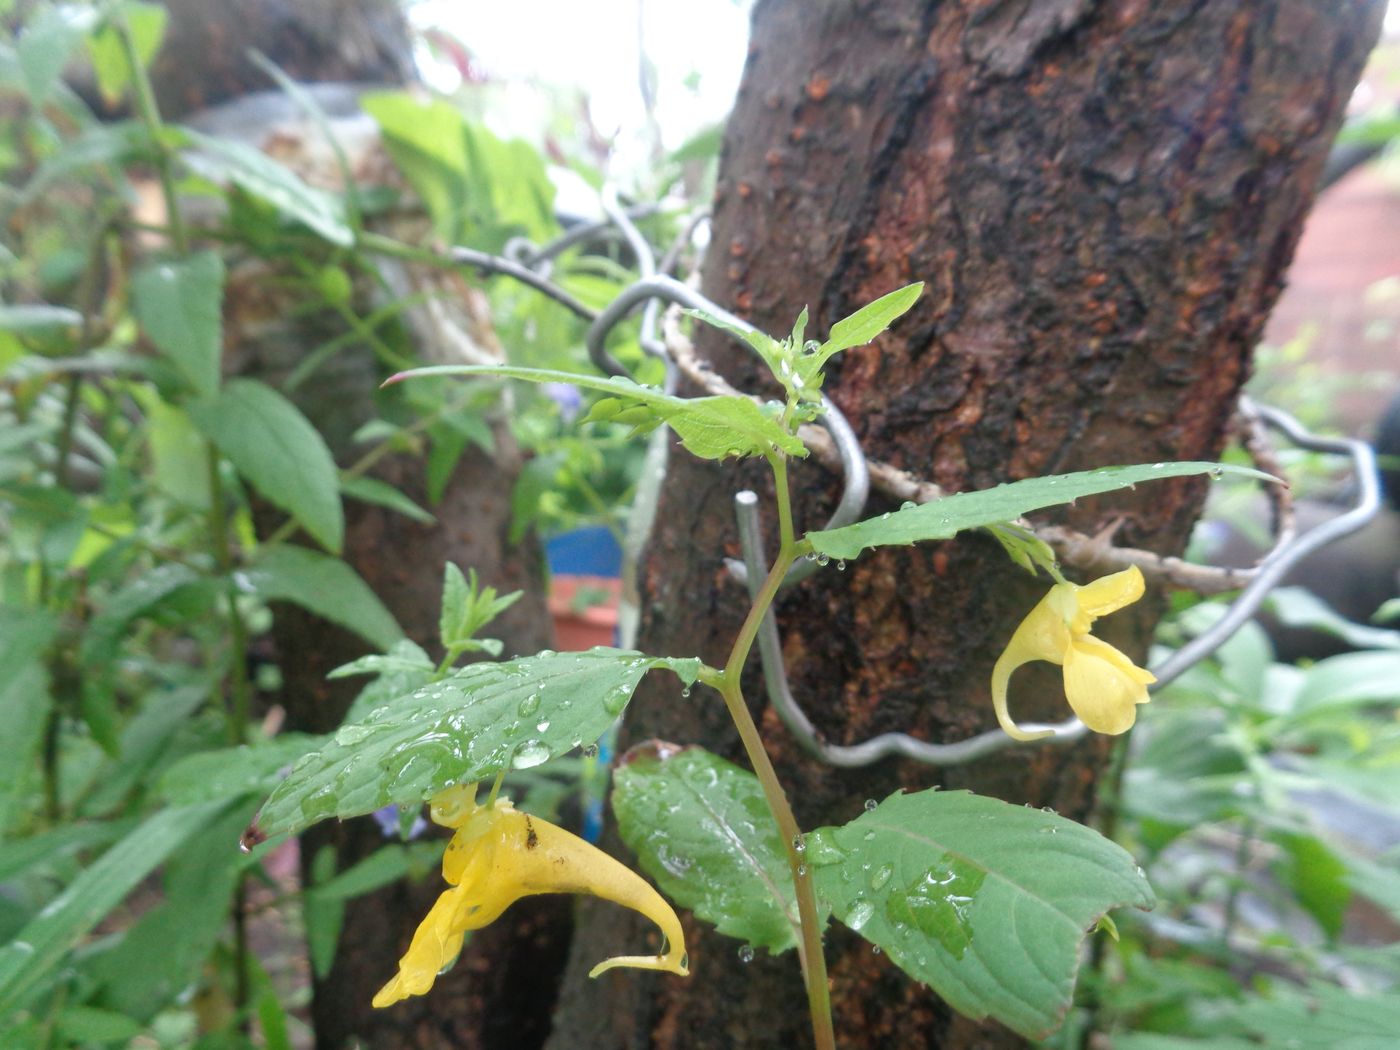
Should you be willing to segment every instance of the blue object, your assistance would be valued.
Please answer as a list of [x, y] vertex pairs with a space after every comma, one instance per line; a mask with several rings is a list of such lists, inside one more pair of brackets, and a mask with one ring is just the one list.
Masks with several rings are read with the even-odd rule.
[[546, 555], [551, 572], [560, 575], [580, 575], [615, 578], [620, 576], [622, 553], [611, 531], [603, 526], [590, 526], [561, 534], [546, 541]]

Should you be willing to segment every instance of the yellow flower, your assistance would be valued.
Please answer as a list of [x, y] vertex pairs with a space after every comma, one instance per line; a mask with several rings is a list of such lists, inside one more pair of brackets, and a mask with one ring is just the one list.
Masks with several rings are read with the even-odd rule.
[[1089, 729], [1111, 735], [1123, 733], [1135, 723], [1136, 705], [1149, 702], [1146, 686], [1156, 680], [1151, 673], [1133, 664], [1122, 652], [1089, 634], [1095, 620], [1137, 601], [1145, 593], [1142, 572], [1135, 566], [1082, 586], [1066, 582], [1056, 584], [1019, 626], [993, 669], [992, 692], [997, 719], [1005, 732], [1019, 740], [1033, 740], [1052, 734], [1051, 730], [1028, 732], [1019, 728], [1010, 717], [1007, 705], [1007, 689], [1012, 673], [1023, 664], [1039, 659], [1063, 665], [1066, 697], [1073, 710]]
[[492, 923], [508, 906], [524, 896], [545, 893], [584, 893], [610, 900], [641, 913], [657, 924], [665, 938], [665, 954], [653, 956], [625, 956], [608, 959], [593, 968], [591, 977], [617, 966], [669, 971], [685, 977], [688, 972], [683, 933], [674, 910], [646, 881], [616, 860], [576, 836], [538, 818], [516, 811], [509, 799], [499, 799], [490, 808], [476, 804], [474, 784], [448, 788], [432, 798], [430, 811], [433, 821], [456, 830], [443, 858], [443, 877], [453, 887], [442, 893], [418, 928], [394, 978], [372, 999], [375, 1007], [386, 1007], [408, 996], [426, 994], [438, 973], [456, 959], [466, 933]]

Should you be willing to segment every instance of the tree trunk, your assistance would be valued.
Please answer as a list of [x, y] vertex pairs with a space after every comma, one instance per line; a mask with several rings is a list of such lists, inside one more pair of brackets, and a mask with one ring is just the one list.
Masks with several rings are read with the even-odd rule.
[[[1056, 0], [759, 2], [749, 59], [723, 152], [704, 293], [778, 335], [808, 303], [816, 335], [863, 303], [911, 281], [926, 281], [923, 299], [884, 338], [836, 358], [826, 389], [851, 419], [867, 453], [956, 491], [1106, 464], [1215, 457], [1221, 447], [1253, 346], [1277, 294], [1336, 128], [1381, 20], [1380, 2]], [[900, 729], [932, 741], [957, 741], [994, 725], [987, 689], [992, 663], [1046, 586], [1013, 567], [992, 540], [976, 536], [866, 555], [839, 573], [835, 565], [782, 595], [777, 610], [792, 689], [828, 740], [845, 743]], [[615, 973], [591, 984], [581, 974], [622, 939], [645, 936], [606, 904], [583, 908], [552, 1046], [705, 1047], [810, 1046], [802, 988], [794, 956], [738, 963], [735, 942], [689, 924], [691, 979]], [[644, 566], [642, 649], [722, 663], [748, 603], [720, 560], [737, 552], [731, 495], [742, 486], [771, 494], [764, 470], [702, 463], [676, 450], [661, 500], [658, 531]], [[939, 783], [1087, 817], [1109, 742], [1094, 736], [1068, 747], [1024, 746], [971, 766], [936, 769], [893, 759], [856, 772], [825, 768], [804, 757], [767, 707], [754, 660], [744, 690], [803, 826], [853, 819], [866, 799]], [[1006, 1028], [963, 1020], [841, 926], [826, 935], [838, 1036], [842, 1047], [994, 1047], [1022, 1045]], [[1183, 479], [1080, 503], [1056, 518], [1089, 533], [1116, 522], [1121, 544], [1179, 553], [1204, 495], [1205, 484]], [[669, 682], [646, 684], [629, 711], [628, 737], [697, 742], [743, 763], [736, 735], [713, 694], [682, 702]], [[1012, 705], [1024, 721], [1067, 717], [1057, 670], [1041, 664], [1017, 676]], [[820, 528], [839, 493], [839, 480], [806, 463], [794, 472], [798, 528]], [[1149, 599], [1103, 623], [1105, 638], [1141, 660], [1163, 603]], [[698, 350], [740, 388], [763, 388], [754, 360], [724, 337], [704, 332]]]

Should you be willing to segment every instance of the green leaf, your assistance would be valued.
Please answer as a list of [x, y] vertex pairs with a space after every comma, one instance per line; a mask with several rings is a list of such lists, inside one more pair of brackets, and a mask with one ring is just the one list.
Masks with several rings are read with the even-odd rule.
[[84, 633], [80, 647], [80, 659], [85, 668], [105, 673], [116, 659], [121, 640], [131, 620], [146, 612], [166, 598], [185, 588], [201, 584], [205, 578], [188, 566], [173, 562], [167, 562], [157, 566], [123, 586], [104, 601]]
[[42, 304], [0, 304], [0, 331], [21, 333], [44, 332], [57, 328], [79, 328], [83, 320], [81, 313], [68, 308]]
[[1302, 686], [1294, 701], [1294, 718], [1333, 718], [1340, 708], [1379, 701], [1392, 701], [1400, 697], [1400, 651], [1368, 651], [1342, 654], [1319, 661], [1304, 672]]
[[34, 17], [28, 22], [16, 45], [17, 57], [30, 98], [31, 105], [41, 107], [58, 83], [68, 58], [95, 21], [95, 12], [73, 5], [46, 5], [38, 8]]
[[193, 806], [165, 809], [152, 816], [86, 868], [0, 951], [0, 1017], [24, 1003], [65, 956], [174, 850], [227, 809], [227, 803], [220, 801]]
[[334, 900], [344, 901], [373, 891], [411, 874], [435, 867], [440, 863], [444, 848], [443, 839], [418, 843], [386, 845], [345, 870], [307, 890], [307, 896], [315, 898], [319, 902]]
[[531, 768], [598, 739], [621, 714], [641, 677], [655, 666], [669, 668], [690, 685], [700, 672], [699, 660], [650, 657], [631, 651], [597, 648], [582, 653], [543, 653], [502, 663], [477, 663], [380, 706], [360, 722], [343, 725], [322, 749], [299, 762], [262, 808], [256, 823], [268, 834], [297, 831], [323, 818], [357, 816], [391, 804], [419, 804], [448, 785], [485, 779], [509, 768]]
[[130, 120], [86, 127], [45, 158], [18, 196], [17, 204], [26, 205], [38, 200], [54, 185], [74, 177], [90, 167], [114, 167], [148, 153], [150, 149], [150, 139], [145, 127], [138, 121]]
[[1304, 588], [1291, 586], [1277, 588], [1270, 592], [1268, 598], [1271, 607], [1281, 623], [1290, 627], [1320, 630], [1341, 639], [1353, 648], [1400, 649], [1400, 631], [1355, 623], [1343, 617], [1324, 601]]
[[630, 751], [615, 774], [612, 803], [624, 842], [637, 854], [642, 867], [669, 898], [713, 925], [721, 933], [778, 953], [796, 945], [792, 877], [781, 836], [765, 801], [756, 776], [700, 748], [678, 749], [653, 743]]
[[[88, 49], [101, 95], [110, 107], [120, 102], [130, 81], [130, 70], [124, 46], [116, 29], [109, 24], [88, 39]], [[138, 0], [130, 0], [122, 5], [115, 16], [124, 19], [130, 31], [141, 67], [147, 68], [158, 51], [164, 35], [167, 16], [163, 6]]]
[[498, 597], [495, 587], [480, 587], [474, 568], [466, 578], [455, 564], [447, 562], [444, 569], [444, 585], [439, 627], [441, 642], [451, 662], [464, 652], [473, 650], [489, 652], [498, 656], [502, 646], [496, 639], [475, 639], [476, 633], [517, 601], [524, 592], [517, 591]]
[[1327, 845], [1311, 835], [1287, 832], [1275, 832], [1270, 837], [1283, 848], [1284, 852], [1277, 864], [1281, 880], [1291, 888], [1297, 901], [1317, 922], [1329, 939], [1334, 939], [1340, 935], [1351, 896], [1347, 866]]
[[867, 344], [881, 334], [898, 318], [911, 308], [922, 293], [924, 283], [918, 282], [889, 293], [870, 303], [833, 325], [828, 339], [815, 353], [816, 363], [819, 368], [836, 352]]
[[36, 759], [52, 705], [48, 672], [40, 662], [32, 662], [15, 670], [7, 670], [0, 684], [0, 724], [4, 725], [4, 745], [0, 749], [0, 841], [4, 841], [9, 828], [24, 810], [24, 804], [31, 786], [31, 772], [37, 765]]
[[102, 987], [101, 1001], [130, 1016], [146, 1020], [173, 1003], [190, 987], [192, 973], [198, 973], [225, 932], [239, 875], [250, 861], [238, 848], [239, 835], [247, 816], [248, 800], [239, 808], [228, 809], [195, 831], [164, 863], [161, 899], [122, 932], [119, 942], [106, 944], [78, 964], [87, 977]]
[[1055, 1028], [1069, 1008], [1084, 934], [1113, 906], [1151, 907], [1155, 900], [1144, 876], [1124, 850], [1088, 828], [1050, 813], [961, 792], [932, 791], [894, 795], [845, 826], [820, 829], [807, 837], [818, 897], [828, 901], [838, 919], [881, 948], [909, 975], [928, 984], [955, 1009], [976, 1020], [991, 1015], [1022, 1035], [1040, 1038]]
[[330, 451], [320, 434], [290, 401], [265, 384], [249, 379], [234, 379], [215, 397], [190, 403], [186, 409], [199, 429], [269, 501], [291, 514], [322, 545], [335, 554], [341, 551], [344, 527], [337, 470]]
[[1340, 1050], [1388, 1050], [1396, 1045], [1396, 1033], [1400, 1031], [1400, 995], [1393, 991], [1377, 994], [1363, 994], [1314, 981], [1306, 989], [1280, 988], [1270, 997], [1255, 997], [1220, 1020], [1245, 1028], [1262, 1047], [1336, 1048]]
[[67, 1045], [86, 1046], [94, 1043], [107, 1044], [118, 1043], [125, 1044], [143, 1034], [145, 1026], [121, 1012], [75, 1004], [65, 1004], [56, 1016], [56, 1026]]
[[150, 477], [161, 492], [195, 509], [207, 510], [210, 499], [210, 486], [207, 455], [208, 445], [183, 409], [152, 396], [146, 406], [146, 429], [151, 458]]
[[1102, 493], [1134, 487], [1137, 483], [1207, 473], [1215, 477], [1230, 474], [1270, 481], [1277, 480], [1254, 469], [1203, 462], [1174, 462], [1161, 464], [1106, 467], [1084, 472], [1023, 480], [979, 491], [956, 494], [930, 503], [912, 505], [839, 529], [809, 533], [807, 537], [816, 552], [838, 559], [854, 558], [867, 548], [950, 538], [961, 531], [1013, 521], [1029, 512]]
[[172, 804], [190, 804], [221, 799], [230, 800], [269, 792], [276, 786], [281, 770], [322, 745], [325, 737], [299, 733], [286, 733], [254, 744], [194, 753], [178, 761], [166, 770], [157, 784], [157, 793]]
[[354, 234], [346, 219], [343, 203], [334, 195], [306, 184], [294, 173], [258, 150], [242, 143], [215, 138], [185, 127], [182, 132], [198, 150], [183, 153], [184, 162], [196, 173], [216, 182], [231, 182], [253, 196], [270, 204], [289, 219], [302, 223], [333, 244], [347, 247], [353, 244]]
[[560, 382], [608, 393], [616, 398], [646, 406], [655, 417], [670, 425], [689, 452], [703, 459], [721, 459], [729, 456], [764, 455], [774, 447], [796, 456], [805, 456], [806, 448], [775, 419], [765, 414], [761, 407], [746, 397], [723, 396], [680, 398], [623, 378], [604, 378], [550, 370], [491, 365], [487, 366], [438, 366], [416, 369], [396, 375], [390, 382], [427, 375], [493, 375], [540, 383]]
[[26, 794], [32, 762], [41, 743], [51, 704], [48, 673], [42, 657], [55, 633], [56, 625], [51, 616], [42, 610], [0, 604], [0, 725], [4, 726], [5, 744], [0, 749], [0, 837], [2, 841]]
[[474, 569], [471, 588], [457, 565], [449, 561], [444, 564], [444, 579], [439, 621], [439, 639], [445, 648], [462, 635], [470, 610], [470, 604], [476, 582]]
[[553, 209], [554, 189], [539, 152], [522, 141], [503, 141], [481, 124], [466, 119], [459, 108], [440, 101], [426, 102], [401, 91], [361, 95], [360, 104], [380, 125], [388, 151], [426, 207], [439, 234], [454, 243], [464, 243], [489, 251], [499, 251], [511, 234], [520, 234], [539, 244], [551, 238], [558, 232]]
[[[715, 315], [699, 309], [688, 309], [684, 312], [701, 320], [710, 326], [726, 331], [751, 347], [776, 374], [785, 349], [781, 342], [760, 331], [743, 328]], [[805, 327], [807, 315], [805, 306], [794, 327], [794, 333]], [[800, 339], [792, 344], [800, 345]]]
[[383, 674], [396, 672], [431, 673], [435, 668], [433, 661], [423, 649], [411, 640], [403, 639], [390, 646], [386, 654], [371, 654], [336, 668], [327, 674], [327, 679], [335, 679], [362, 674]]
[[366, 477], [341, 477], [340, 490], [343, 495], [356, 500], [391, 509], [420, 524], [431, 525], [436, 524], [436, 518], [415, 503], [407, 496], [391, 485], [378, 479]]
[[403, 632], [392, 614], [348, 563], [307, 548], [288, 545], [278, 545], [262, 549], [254, 565], [235, 575], [235, 580], [266, 601], [290, 601], [354, 632], [381, 649], [387, 650], [403, 637]]
[[40, 865], [64, 863], [75, 854], [104, 846], [131, 829], [135, 821], [120, 821], [67, 824], [25, 839], [6, 843], [0, 854], [0, 880], [8, 880]]
[[132, 282], [133, 307], [138, 321], [156, 346], [181, 372], [200, 396], [213, 396], [219, 388], [222, 345], [222, 301], [225, 272], [222, 261], [215, 252], [201, 252], [188, 258], [154, 263], [139, 270]]

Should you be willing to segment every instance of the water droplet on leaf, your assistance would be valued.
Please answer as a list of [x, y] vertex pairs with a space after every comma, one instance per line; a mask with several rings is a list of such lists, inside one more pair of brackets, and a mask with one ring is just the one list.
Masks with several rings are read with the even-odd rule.
[[513, 754], [511, 762], [512, 767], [516, 769], [526, 769], [538, 766], [549, 760], [551, 753], [549, 747], [541, 741], [535, 740], [528, 740], [520, 745]]
[[630, 698], [630, 690], [624, 687], [611, 690], [604, 695], [602, 703], [605, 710], [611, 715], [619, 715], [626, 706]]
[[362, 725], [351, 724], [339, 728], [335, 735], [335, 742], [340, 745], [347, 746], [360, 742], [372, 733], [372, 729]]
[[874, 904], [862, 898], [856, 898], [852, 903], [851, 908], [844, 921], [847, 926], [856, 931], [862, 929], [872, 916], [874, 912]]

